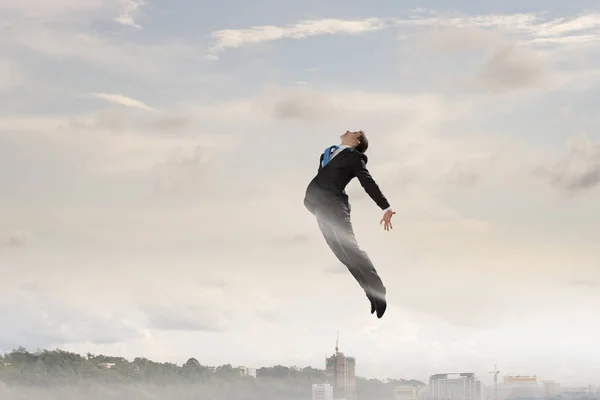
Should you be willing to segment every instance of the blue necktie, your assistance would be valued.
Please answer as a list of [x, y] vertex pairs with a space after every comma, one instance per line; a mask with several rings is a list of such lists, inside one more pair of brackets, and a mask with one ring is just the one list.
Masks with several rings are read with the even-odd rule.
[[324, 167], [327, 165], [331, 158], [331, 154], [336, 150], [340, 148], [339, 147], [338, 145], [334, 145], [329, 147], [324, 151], [324, 157], [322, 163], [322, 167]]

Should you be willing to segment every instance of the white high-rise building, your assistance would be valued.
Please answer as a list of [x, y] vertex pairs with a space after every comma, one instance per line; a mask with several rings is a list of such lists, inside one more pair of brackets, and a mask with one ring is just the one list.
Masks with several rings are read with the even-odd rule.
[[312, 400], [333, 400], [333, 387], [329, 384], [313, 384], [312, 387]]
[[355, 374], [356, 358], [346, 356], [341, 351], [340, 353], [336, 344], [336, 352], [330, 357], [326, 357], [326, 369], [325, 369], [327, 381], [333, 386], [333, 399], [356, 400], [356, 381]]
[[480, 380], [476, 378], [473, 373], [461, 373], [459, 374], [435, 374], [430, 377], [429, 392], [429, 400], [483, 400], [483, 387]]

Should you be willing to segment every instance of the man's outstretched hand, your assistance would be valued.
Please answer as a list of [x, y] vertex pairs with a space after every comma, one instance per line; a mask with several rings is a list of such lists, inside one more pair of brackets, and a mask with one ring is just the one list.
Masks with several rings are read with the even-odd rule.
[[384, 228], [387, 232], [388, 231], [393, 228], [391, 221], [392, 216], [397, 212], [391, 211], [393, 210], [389, 210], [385, 212], [381, 221], [380, 222], [380, 226], [382, 222], [383, 224], [384, 222]]

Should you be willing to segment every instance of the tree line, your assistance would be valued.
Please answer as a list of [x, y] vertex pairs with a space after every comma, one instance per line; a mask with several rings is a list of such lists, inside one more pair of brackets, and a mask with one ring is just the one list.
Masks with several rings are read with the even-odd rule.
[[[22, 347], [0, 356], [0, 386], [9, 387], [21, 387], [54, 388], [58, 386], [89, 384], [107, 386], [141, 384], [154, 385], [158, 387], [173, 386], [194, 386], [196, 392], [205, 391], [214, 395], [205, 395], [206, 399], [228, 398], [263, 399], [277, 398], [296, 399], [308, 399], [311, 395], [311, 386], [315, 383], [326, 383], [325, 370], [309, 367], [299, 368], [279, 365], [256, 369], [256, 378], [246, 375], [243, 368], [235, 367], [229, 364], [213, 367], [201, 364], [196, 358], [190, 358], [182, 365], [166, 362], [158, 362], [139, 357], [130, 361], [124, 358], [90, 353], [83, 355], [62, 350], [39, 350], [31, 353]], [[390, 379], [386, 381], [356, 377], [357, 395], [358, 399], [383, 400], [391, 399], [393, 388], [399, 385], [422, 386], [422, 382], [416, 380]]]

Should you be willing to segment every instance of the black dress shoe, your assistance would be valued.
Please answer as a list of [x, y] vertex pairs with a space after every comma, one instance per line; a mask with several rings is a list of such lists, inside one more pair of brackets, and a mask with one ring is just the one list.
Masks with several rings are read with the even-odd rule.
[[382, 318], [387, 308], [387, 303], [385, 299], [386, 298], [376, 298], [375, 300], [375, 304], [378, 318]]

